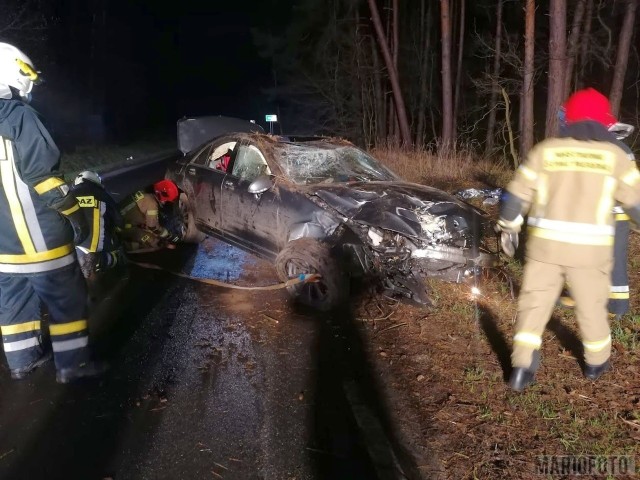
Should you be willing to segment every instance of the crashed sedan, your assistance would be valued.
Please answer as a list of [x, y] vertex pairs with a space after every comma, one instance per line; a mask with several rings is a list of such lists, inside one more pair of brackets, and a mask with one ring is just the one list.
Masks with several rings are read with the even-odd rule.
[[[289, 293], [300, 302], [321, 310], [332, 309], [347, 299], [352, 277], [373, 278], [390, 294], [405, 296], [425, 305], [429, 303], [424, 277], [433, 277], [452, 282], [463, 282], [483, 268], [494, 266], [498, 255], [486, 249], [482, 241], [491, 231], [491, 222], [483, 212], [456, 197], [437, 189], [404, 181], [371, 156], [344, 139], [276, 136], [261, 133], [258, 126], [247, 123], [241, 132], [235, 122], [230, 127], [234, 132], [225, 131], [225, 117], [206, 117], [202, 119], [188, 119], [178, 128], [180, 148], [185, 155], [170, 167], [167, 176], [178, 184], [185, 195], [184, 201], [191, 235], [204, 233], [274, 262], [279, 277], [284, 281], [302, 274], [318, 273], [319, 281], [288, 286]], [[208, 133], [210, 140], [195, 148]]]

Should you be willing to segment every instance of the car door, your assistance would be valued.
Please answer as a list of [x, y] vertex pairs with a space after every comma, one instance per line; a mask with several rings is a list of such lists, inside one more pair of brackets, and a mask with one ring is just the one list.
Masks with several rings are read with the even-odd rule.
[[191, 185], [193, 190], [189, 195], [195, 219], [196, 225], [205, 232], [217, 236], [222, 236], [224, 232], [221, 224], [222, 218], [222, 208], [221, 187], [227, 173], [225, 169], [233, 157], [237, 143], [234, 139], [227, 137], [210, 144], [194, 157], [193, 161], [186, 167], [185, 177]]
[[278, 253], [284, 229], [285, 218], [279, 218], [280, 206], [280, 196], [271, 189], [257, 195], [248, 192], [248, 187], [253, 181], [263, 175], [272, 175], [269, 167], [263, 154], [257, 146], [249, 143], [239, 143], [236, 148], [231, 165], [231, 171], [224, 179], [221, 192], [224, 211], [221, 220], [221, 227], [232, 242], [260, 256], [273, 259]]

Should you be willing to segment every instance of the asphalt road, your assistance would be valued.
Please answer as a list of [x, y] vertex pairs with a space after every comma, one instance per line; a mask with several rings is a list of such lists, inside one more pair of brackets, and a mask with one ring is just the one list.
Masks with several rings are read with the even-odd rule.
[[[0, 362], [0, 479], [317, 479], [356, 479], [399, 478], [397, 462], [381, 432], [375, 413], [379, 407], [373, 379], [361, 351], [349, 311], [322, 316], [292, 308], [284, 291], [248, 291], [219, 288], [176, 277], [169, 273], [132, 266], [130, 280], [125, 279], [100, 303], [91, 321], [96, 351], [112, 365], [104, 378], [74, 385], [56, 385], [52, 363], [41, 368], [23, 381], [11, 382], [5, 362]], [[209, 238], [202, 245], [142, 257], [137, 260], [162, 264], [165, 268], [244, 285], [264, 285], [278, 282], [270, 265]]]

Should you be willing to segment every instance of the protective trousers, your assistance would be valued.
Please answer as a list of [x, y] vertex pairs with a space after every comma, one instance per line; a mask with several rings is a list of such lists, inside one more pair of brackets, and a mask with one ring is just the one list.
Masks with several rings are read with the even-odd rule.
[[627, 266], [628, 252], [628, 241], [630, 233], [630, 223], [627, 215], [623, 213], [616, 213], [614, 249], [614, 261], [611, 282], [608, 306], [609, 313], [617, 315], [625, 315], [629, 310], [629, 286]]
[[19, 276], [0, 274], [0, 326], [5, 354], [10, 370], [27, 366], [41, 357], [45, 349], [42, 343], [41, 316], [41, 302], [45, 305], [49, 314], [49, 329], [56, 369], [77, 367], [89, 360], [88, 337], [86, 310], [86, 285], [78, 265], [75, 261], [72, 265], [55, 270], [36, 274]]
[[512, 366], [535, 370], [544, 330], [549, 320], [556, 301], [565, 281], [569, 283], [572, 297], [576, 300], [575, 312], [584, 349], [584, 358], [587, 364], [600, 365], [610, 358], [611, 348], [611, 338], [607, 315], [607, 306], [611, 269], [611, 259], [599, 267], [587, 268], [576, 268], [544, 263], [528, 258], [524, 270], [522, 287], [518, 302], [518, 315], [513, 342]]

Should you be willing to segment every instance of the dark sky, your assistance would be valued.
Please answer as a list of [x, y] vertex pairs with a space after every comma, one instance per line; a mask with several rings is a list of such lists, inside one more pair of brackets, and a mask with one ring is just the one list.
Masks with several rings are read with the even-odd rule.
[[108, 137], [117, 139], [131, 137], [138, 132], [159, 127], [173, 127], [177, 119], [183, 116], [217, 114], [253, 119], [264, 125], [264, 114], [274, 113], [275, 106], [262, 90], [273, 83], [269, 60], [260, 57], [251, 30], [276, 31], [285, 27], [291, 2], [280, 0], [189, 0], [166, 2], [147, 0], [59, 0], [52, 5], [54, 21], [49, 31], [47, 44], [40, 50], [27, 52], [47, 79], [46, 85], [36, 91], [34, 105], [50, 119], [58, 133], [71, 137], [73, 131], [87, 129], [87, 115], [96, 114], [88, 122], [95, 122], [95, 118], [104, 118]]

